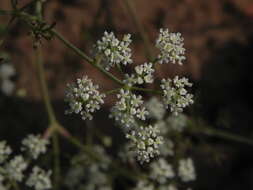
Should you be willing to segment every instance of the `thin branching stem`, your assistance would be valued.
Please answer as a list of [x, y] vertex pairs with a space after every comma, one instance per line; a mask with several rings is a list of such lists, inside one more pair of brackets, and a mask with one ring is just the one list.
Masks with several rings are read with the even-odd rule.
[[[44, 101], [48, 115], [50, 124], [49, 127], [54, 127], [57, 122], [53, 108], [50, 100], [48, 88], [46, 83], [45, 72], [43, 64], [43, 58], [42, 51], [40, 47], [38, 47], [36, 51], [37, 53], [37, 59], [38, 71], [41, 87], [42, 92]], [[54, 190], [55, 190], [59, 189], [60, 173], [61, 173], [60, 164], [60, 159], [59, 154], [60, 156], [60, 151], [58, 135], [57, 133], [53, 133], [53, 152], [54, 160], [53, 158], [54, 168], [54, 184], [53, 186]], [[42, 5], [41, 1], [37, 1], [36, 6], [36, 14], [39, 19], [42, 19]]]
[[153, 60], [153, 57], [152, 52], [153, 52], [151, 44], [147, 34], [136, 13], [136, 11], [134, 7], [134, 3], [133, 0], [123, 0], [127, 9], [129, 15], [131, 16], [134, 23], [144, 43], [144, 48], [146, 56], [149, 61]]
[[88, 56], [82, 51], [67, 40], [60, 34], [55, 30], [53, 29], [52, 31], [55, 36], [61, 41], [69, 48], [75, 52], [78, 55], [90, 64], [97, 68], [98, 70], [107, 76], [112, 80], [121, 85], [125, 84], [119, 79], [114, 76], [114, 75], [107, 71], [99, 65], [96, 61], [92, 59]]
[[54, 189], [59, 189], [60, 183], [59, 184], [60, 180], [61, 173], [60, 162], [60, 151], [59, 140], [58, 133], [53, 133], [52, 139], [53, 141], [53, 146], [54, 162]]

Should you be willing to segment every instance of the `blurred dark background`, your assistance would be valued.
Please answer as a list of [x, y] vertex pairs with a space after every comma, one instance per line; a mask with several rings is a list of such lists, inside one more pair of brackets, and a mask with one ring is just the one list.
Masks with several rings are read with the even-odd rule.
[[[155, 1], [135, 0], [134, 4], [136, 13], [153, 45], [160, 27], [167, 28], [175, 32], [181, 32], [185, 40], [187, 59], [183, 67], [175, 65], [164, 65], [158, 68], [157, 77], [162, 78], [166, 76], [187, 75], [194, 83], [194, 91], [196, 95], [196, 102], [191, 110], [192, 114], [202, 118], [216, 129], [225, 130], [249, 138], [253, 140], [253, 76], [252, 72], [253, 48], [253, 0], [214, 0], [210, 1], [196, 0], [159, 0]], [[19, 23], [15, 23], [12, 27], [0, 52], [4, 53], [9, 55], [17, 73], [13, 79], [16, 85], [16, 96], [10, 96], [0, 95], [0, 139], [10, 139], [14, 144], [19, 142], [27, 133], [34, 133], [43, 132], [47, 124], [47, 118], [41, 98], [41, 93], [38, 84], [34, 53], [32, 46], [32, 41], [28, 35], [25, 27]], [[146, 61], [142, 40], [134, 23], [127, 10], [123, 0], [50, 0], [45, 4], [44, 11], [45, 19], [50, 23], [56, 22], [56, 29], [69, 40], [92, 56], [92, 46], [102, 35], [105, 30], [114, 32], [120, 36], [126, 33], [131, 33], [134, 39], [132, 46], [135, 63], [139, 64]], [[213, 138], [207, 138], [204, 144], [197, 144], [193, 149], [193, 154], [197, 164], [197, 173], [198, 179], [194, 185], [195, 189], [202, 189], [207, 190], [220, 189], [239, 190], [237, 189], [253, 190], [253, 147], [239, 143]], [[64, 89], [67, 83], [84, 74], [88, 75], [105, 90], [114, 88], [115, 84], [82, 60], [64, 46], [56, 38], [49, 42], [43, 41], [44, 60], [50, 93], [57, 116], [74, 134], [81, 134], [83, 122], [77, 117], [64, 117]], [[111, 126], [112, 124], [103, 113], [107, 113], [107, 107], [113, 103], [113, 97], [109, 97], [104, 110], [99, 116], [101, 121]], [[10, 4], [8, 0], [0, 1], [0, 9], [10, 9]], [[7, 25], [8, 17], [0, 17], [0, 29]], [[20, 6], [30, 1], [24, 0], [19, 0]], [[214, 150], [214, 156], [210, 156], [210, 145]]]

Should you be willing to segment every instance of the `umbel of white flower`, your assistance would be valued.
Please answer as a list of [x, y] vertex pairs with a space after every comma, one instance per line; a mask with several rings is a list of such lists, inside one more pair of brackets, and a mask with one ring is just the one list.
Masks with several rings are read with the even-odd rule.
[[184, 42], [183, 44], [184, 39], [182, 38], [180, 33], [170, 33], [168, 29], [160, 29], [160, 32], [158, 37], [156, 41], [156, 47], [160, 50], [160, 54], [158, 56], [158, 60], [161, 64], [164, 63], [173, 63], [173, 64], [177, 63], [180, 65], [182, 65], [182, 61], [186, 59], [184, 55], [185, 53]]
[[144, 179], [141, 180], [140, 179], [136, 185], [137, 186], [132, 189], [134, 190], [155, 190], [154, 184], [152, 183], [149, 182], [151, 181]]
[[154, 72], [153, 65], [152, 63], [146, 63], [139, 65], [135, 66], [135, 73], [130, 75], [128, 74], [125, 75], [125, 79], [123, 81], [126, 85], [130, 86], [134, 86], [132, 85], [136, 84], [153, 83], [154, 80], [153, 75]]
[[0, 144], [0, 164], [1, 164], [7, 159], [8, 159], [9, 156], [12, 152], [11, 148], [6, 144], [6, 141], [1, 141]]
[[126, 138], [130, 140], [131, 148], [136, 154], [137, 158], [137, 160], [141, 162], [141, 163], [148, 162], [155, 156], [160, 154], [159, 147], [163, 142], [163, 138], [159, 135], [159, 130], [156, 126], [154, 127], [151, 125], [145, 127], [141, 126], [136, 129], [132, 130], [131, 130], [126, 134]]
[[150, 167], [151, 167], [150, 177], [154, 180], [161, 184], [165, 184], [168, 180], [175, 177], [175, 172], [174, 172], [172, 167], [165, 159], [161, 158], [151, 163]]
[[16, 181], [21, 182], [24, 176], [23, 171], [24, 173], [24, 169], [25, 171], [28, 165], [25, 161], [23, 157], [20, 155], [18, 156], [16, 156], [11, 160], [4, 166], [7, 176], [11, 179]]
[[152, 119], [160, 120], [164, 117], [166, 110], [164, 105], [160, 102], [158, 98], [154, 97], [153, 97], [147, 101], [145, 105], [149, 113], [149, 117], [154, 118]]
[[178, 174], [181, 179], [183, 182], [187, 182], [195, 180], [196, 178], [195, 168], [193, 162], [191, 158], [186, 158], [188, 159], [182, 159], [179, 161]]
[[44, 190], [51, 189], [52, 187], [51, 181], [50, 178], [52, 172], [50, 171], [46, 172], [42, 169], [36, 166], [32, 169], [32, 172], [26, 182], [26, 185], [30, 187], [34, 187], [35, 190]]
[[15, 86], [16, 85], [12, 82], [11, 77], [15, 75], [16, 71], [15, 73], [15, 67], [14, 69], [13, 65], [9, 64], [1, 64], [0, 67], [0, 87], [3, 93], [7, 95], [11, 95], [13, 93]]
[[170, 106], [170, 110], [176, 115], [181, 112], [184, 110], [182, 109], [192, 104], [193, 104], [193, 95], [187, 92], [188, 91], [184, 88], [187, 87], [191, 87], [192, 85], [193, 84], [189, 82], [187, 78], [184, 77], [180, 79], [177, 75], [173, 80], [169, 79], [165, 80], [164, 78], [161, 82], [161, 87], [163, 91], [163, 101], [165, 105]]
[[[93, 144], [93, 150], [95, 154], [99, 156], [102, 160], [98, 161], [95, 161], [86, 154], [82, 153], [76, 156], [72, 161], [73, 165], [67, 173], [65, 177], [65, 183], [68, 188], [66, 189], [75, 189], [82, 190], [80, 189], [91, 190], [112, 190], [110, 175], [108, 175], [111, 159], [107, 153], [105, 151], [104, 147], [95, 144], [94, 146]], [[86, 163], [88, 164], [83, 164]]]
[[64, 113], [69, 114], [74, 113], [79, 114], [80, 114], [83, 120], [87, 119], [91, 120], [93, 118], [92, 113], [100, 109], [101, 106], [104, 102], [103, 98], [106, 96], [104, 94], [100, 94], [98, 90], [98, 85], [94, 85], [90, 79], [89, 80], [87, 76], [82, 77], [84, 78], [78, 79], [77, 79], [76, 83], [69, 84], [68, 83], [65, 97], [65, 101], [69, 104], [70, 108]]
[[167, 118], [166, 120], [168, 124], [168, 126], [170, 130], [174, 130], [180, 132], [181, 132], [186, 128], [187, 124], [187, 116], [182, 113], [180, 113], [176, 116], [177, 115], [172, 115]]
[[22, 144], [23, 146], [21, 150], [23, 151], [27, 151], [28, 153], [33, 159], [37, 159], [39, 155], [46, 152], [47, 148], [46, 146], [50, 143], [49, 142], [47, 139], [40, 138], [42, 137], [40, 135], [36, 135], [30, 134], [24, 140], [23, 138]]
[[131, 50], [129, 46], [132, 40], [130, 39], [132, 35], [128, 34], [124, 35], [122, 40], [121, 41], [116, 38], [113, 32], [108, 33], [106, 30], [102, 39], [97, 41], [96, 48], [97, 52], [103, 56], [102, 58], [104, 59], [105, 69], [108, 70], [116, 64], [121, 64], [125, 65], [130, 64], [133, 62], [131, 58]]
[[118, 100], [119, 99], [114, 106], [111, 111], [110, 117], [115, 119], [121, 126], [126, 127], [133, 127], [137, 126], [135, 118], [137, 118], [141, 120], [145, 120], [148, 113], [145, 107], [142, 106], [143, 104], [142, 96], [140, 95], [137, 96], [128, 90], [121, 89], [119, 94], [117, 96]]

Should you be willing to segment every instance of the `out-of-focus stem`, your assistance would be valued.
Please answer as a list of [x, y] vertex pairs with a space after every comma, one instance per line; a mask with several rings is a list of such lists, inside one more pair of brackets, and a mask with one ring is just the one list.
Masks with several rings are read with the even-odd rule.
[[155, 89], [141, 88], [133, 86], [134, 87], [130, 87], [130, 89], [138, 91], [149, 92], [149, 93], [162, 94], [162, 91], [156, 90]]
[[59, 189], [60, 175], [61, 177], [60, 171], [61, 173], [60, 166], [60, 149], [59, 142], [58, 133], [53, 133], [53, 146], [54, 162], [54, 189]]
[[[41, 89], [44, 101], [48, 115], [50, 124], [49, 127], [53, 129], [58, 126], [54, 111], [51, 103], [47, 84], [46, 83], [45, 72], [43, 64], [42, 50], [39, 46], [36, 51], [37, 53], [37, 59], [38, 71], [41, 87]], [[53, 134], [53, 142], [54, 170], [54, 182], [53, 187], [55, 190], [59, 189], [60, 183], [60, 157], [59, 159], [60, 150], [59, 143], [58, 134], [54, 132], [56, 130], [52, 130]], [[36, 14], [38, 18], [38, 19], [42, 19], [42, 2], [37, 0], [36, 5]]]
[[112, 94], [117, 92], [121, 89], [123, 88], [115, 88], [117, 89], [110, 90], [105, 92], [106, 95]]
[[244, 137], [237, 135], [233, 134], [223, 131], [211, 128], [203, 127], [205, 128], [202, 128], [200, 132], [209, 136], [211, 136], [219, 138], [225, 139], [236, 142], [251, 145], [249, 146], [253, 146], [253, 141]]
[[147, 57], [149, 61], [153, 60], [152, 51], [151, 45], [147, 34], [143, 26], [138, 18], [137, 13], [136, 15], [136, 10], [134, 8], [134, 2], [131, 0], [123, 0], [127, 9], [128, 12], [130, 16], [131, 16], [134, 23], [144, 43], [145, 52], [146, 56]]
[[188, 123], [190, 127], [189, 132], [193, 134], [199, 135], [203, 134], [211, 137], [215, 137], [218, 138], [235, 142], [245, 144], [252, 146], [253, 146], [253, 140], [249, 139], [250, 138], [243, 137], [239, 135], [233, 134], [225, 131], [219, 130], [207, 125], [203, 122], [197, 123], [194, 119], [192, 120], [190, 119]]
[[14, 188], [16, 190], [20, 190], [19, 186], [16, 181], [12, 180], [11, 179], [11, 184]]
[[38, 47], [36, 51], [37, 63], [38, 70], [38, 74], [40, 85], [42, 95], [43, 99], [46, 109], [47, 113], [49, 118], [50, 124], [55, 123], [56, 123], [56, 119], [50, 100], [50, 98], [47, 85], [46, 82], [45, 76], [45, 72], [42, 59], [42, 52], [40, 47]]

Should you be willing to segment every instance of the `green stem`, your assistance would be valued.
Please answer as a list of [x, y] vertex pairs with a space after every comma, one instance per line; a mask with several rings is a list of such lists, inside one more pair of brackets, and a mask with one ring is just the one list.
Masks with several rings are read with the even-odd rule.
[[81, 57], [86, 61], [91, 64], [93, 63], [93, 59], [92, 59], [83, 52], [78, 48], [71, 43], [67, 40], [60, 34], [55, 30], [53, 29], [52, 31], [55, 36], [61, 41], [69, 48], [73, 50], [75, 53]]
[[38, 19], [42, 19], [42, 3], [40, 0], [36, 2], [36, 14], [38, 18]]
[[40, 47], [38, 47], [36, 51], [37, 60], [38, 74], [40, 85], [41, 91], [45, 105], [47, 113], [49, 118], [50, 124], [56, 123], [56, 119], [50, 100], [50, 98], [47, 85], [46, 82], [45, 76], [45, 72], [42, 59], [42, 52]]
[[55, 190], [59, 189], [60, 176], [61, 172], [60, 167], [60, 149], [59, 142], [58, 133], [53, 133], [53, 143], [54, 159], [54, 188]]
[[133, 90], [147, 92], [158, 94], [162, 94], [162, 92], [157, 90], [151, 89], [142, 88], [136, 87], [132, 86], [134, 87], [130, 87], [131, 90]]
[[117, 92], [121, 89], [123, 88], [115, 88], [117, 89], [110, 90], [105, 92], [106, 95], [109, 95]]
[[[55, 115], [54, 111], [51, 104], [48, 88], [46, 83], [45, 72], [43, 64], [42, 55], [42, 51], [40, 47], [39, 46], [36, 52], [37, 52], [37, 56], [38, 70], [41, 87], [44, 101], [48, 115], [50, 122], [50, 127], [54, 127], [58, 125]], [[54, 165], [54, 184], [53, 188], [56, 190], [59, 189], [60, 181], [60, 158], [59, 160], [60, 150], [59, 143], [58, 134], [53, 131], [53, 145]], [[36, 5], [36, 14], [38, 18], [38, 19], [42, 19], [42, 2], [37, 0]]]
[[11, 185], [13, 186], [15, 190], [20, 190], [19, 186], [16, 181], [12, 180], [10, 180]]
[[121, 81], [121, 80], [117, 78], [112, 74], [104, 69], [92, 59], [83, 52], [78, 48], [71, 43], [67, 40], [60, 34], [55, 30], [53, 29], [52, 31], [55, 36], [61, 41], [69, 48], [75, 52], [78, 55], [90, 64], [97, 68], [98, 70], [107, 76], [114, 81], [121, 85], [125, 84]]
[[23, 11], [31, 6], [35, 3], [38, 3], [36, 2], [41, 0], [34, 0], [30, 2], [25, 5], [18, 10]]
[[[78, 140], [78, 139], [73, 136], [69, 134], [66, 138], [69, 142], [79, 148], [93, 159], [99, 162], [99, 161], [103, 161], [103, 157], [102, 159], [99, 154], [98, 156], [91, 147], [87, 145], [85, 145]], [[128, 178], [133, 180], [146, 178], [147, 177], [141, 174], [137, 174], [128, 170], [123, 167], [117, 162], [115, 160], [113, 161], [112, 162], [112, 167], [113, 171], [114, 171], [118, 174], [120, 174]]]
[[205, 127], [203, 128], [202, 128], [200, 132], [209, 136], [212, 136], [217, 137], [222, 139], [226, 139], [232, 141], [240, 143], [247, 144], [251, 146], [253, 146], [253, 141], [244, 137], [237, 135], [233, 134], [223, 131], [215, 129]]
[[13, 11], [0, 10], [0, 16], [11, 15], [13, 15]]
[[72, 144], [79, 148], [81, 148], [79, 149], [86, 153], [93, 159], [97, 161], [101, 161], [101, 157], [100, 157], [97, 155], [95, 153], [87, 144], [87, 146], [85, 145], [76, 138], [70, 134], [67, 135], [69, 136], [62, 136], [64, 137]]
[[247, 138], [234, 134], [232, 134], [228, 132], [216, 129], [215, 129], [212, 127], [207, 125], [205, 122], [201, 121], [197, 121], [193, 119], [191, 119], [188, 121], [189, 127], [190, 125], [189, 132], [190, 132], [197, 135], [202, 134], [213, 137], [216, 137], [222, 139], [236, 142], [246, 144], [252, 146], [253, 146], [253, 141]]
[[146, 33], [146, 31], [138, 18], [139, 18], [136, 13], [136, 10], [134, 9], [134, 5], [132, 1], [133, 0], [124, 0], [124, 2], [126, 6], [128, 12], [130, 16], [131, 16], [134, 23], [144, 43], [144, 47], [146, 56], [148, 59], [148, 60], [152, 60], [153, 59], [152, 52], [153, 52], [151, 46], [148, 36]]

